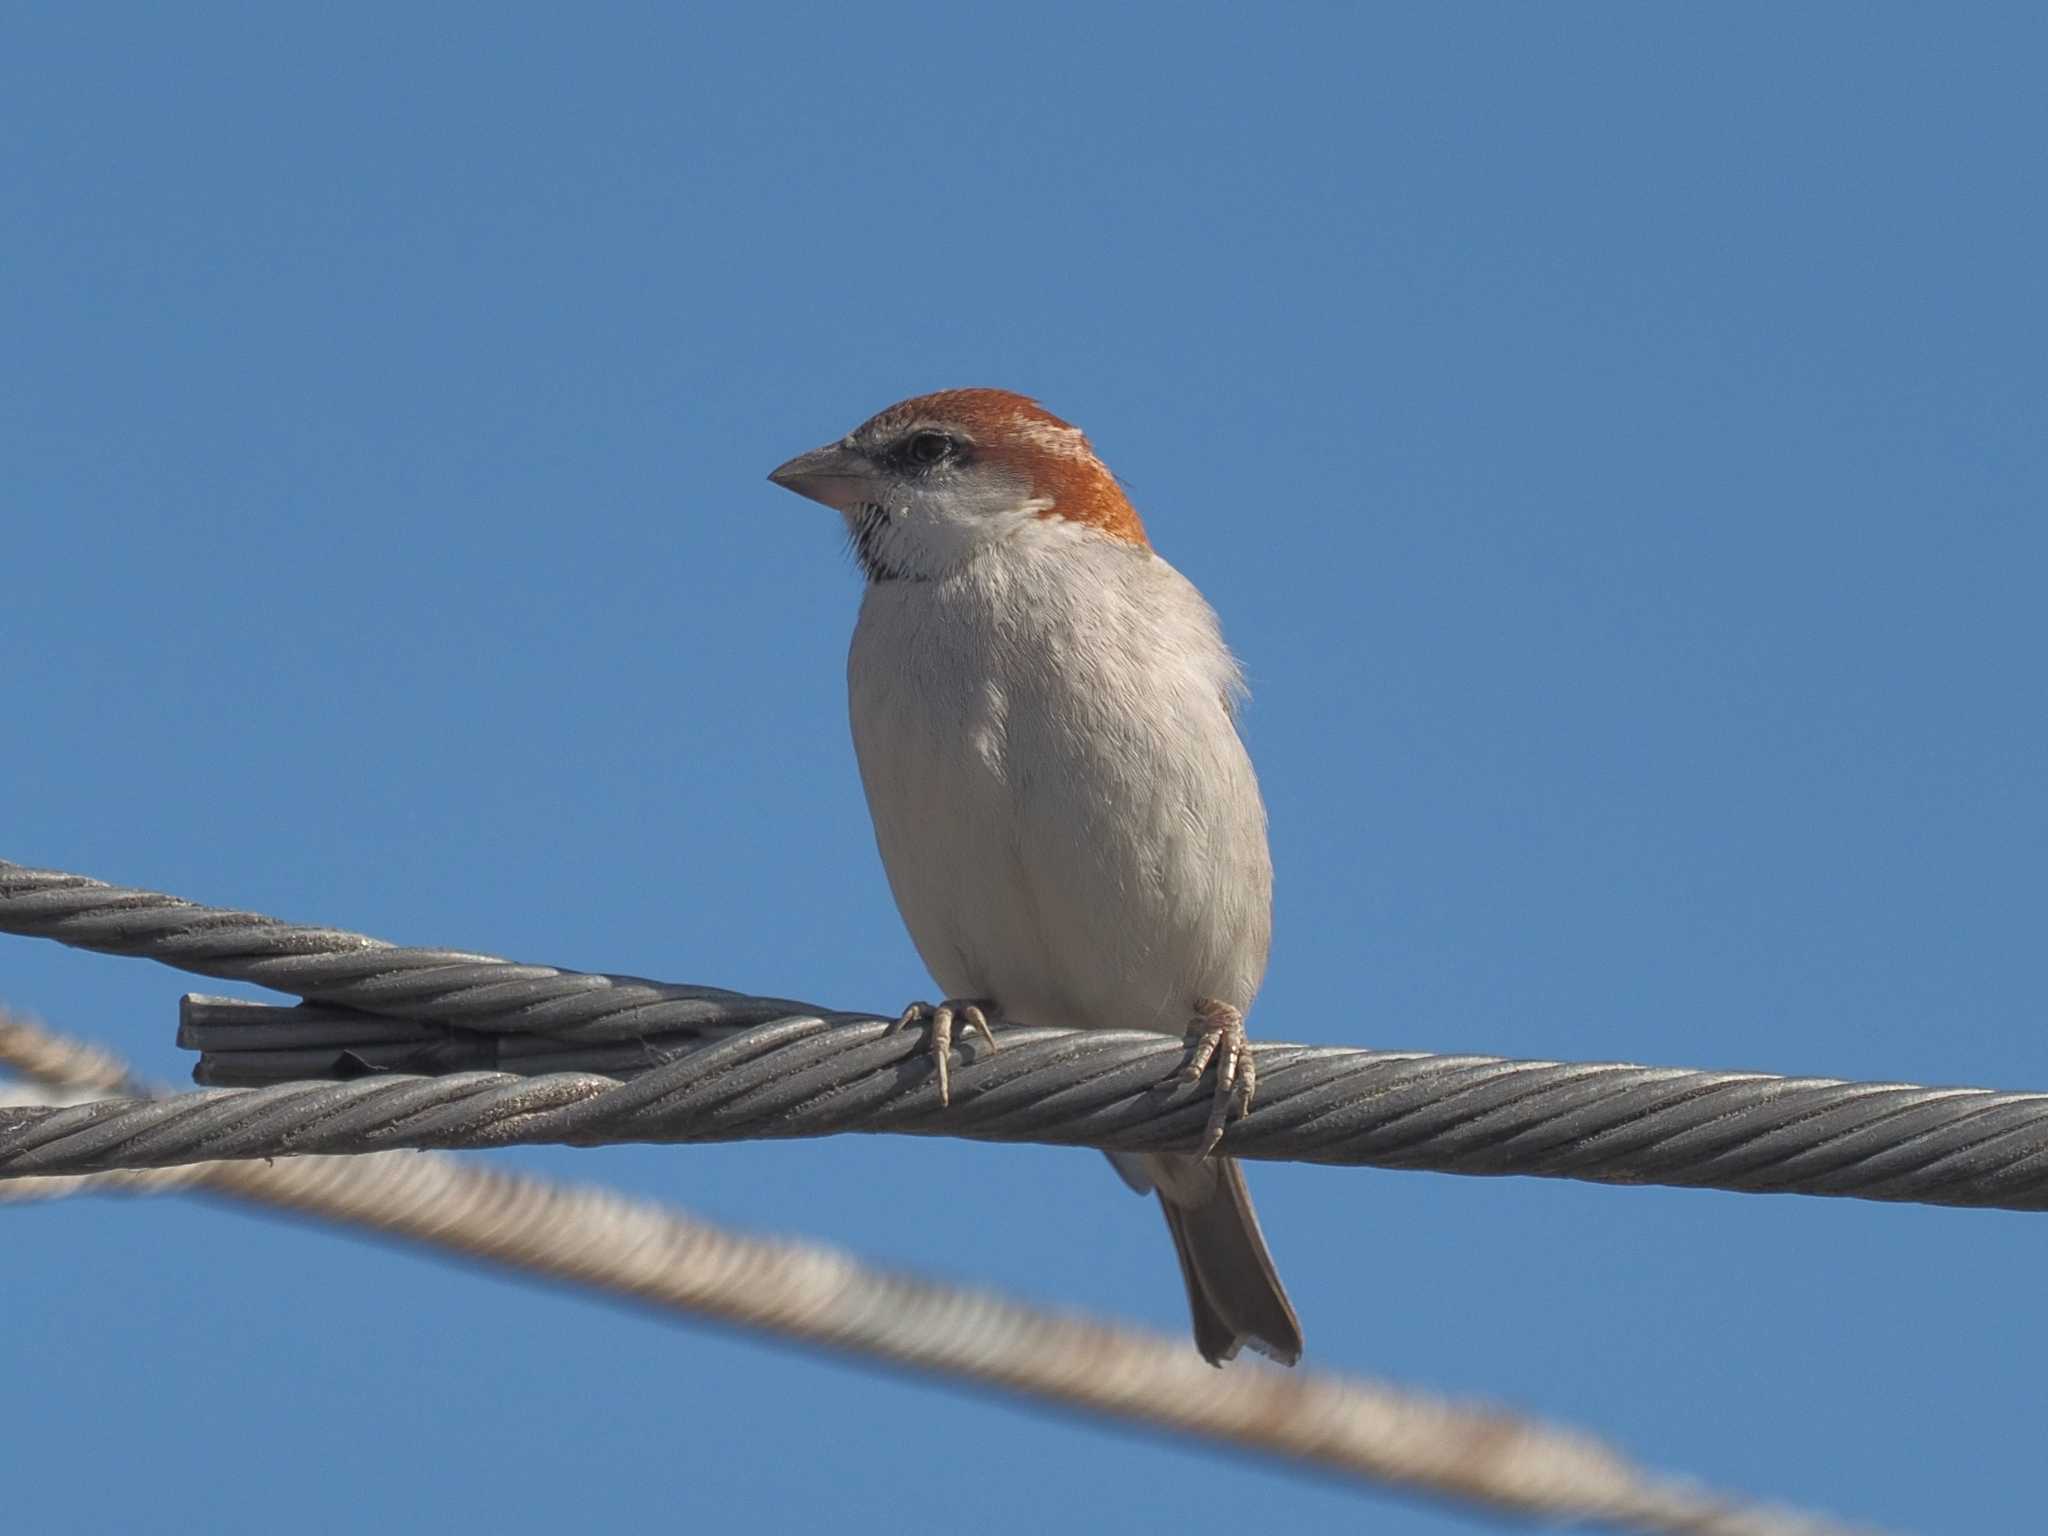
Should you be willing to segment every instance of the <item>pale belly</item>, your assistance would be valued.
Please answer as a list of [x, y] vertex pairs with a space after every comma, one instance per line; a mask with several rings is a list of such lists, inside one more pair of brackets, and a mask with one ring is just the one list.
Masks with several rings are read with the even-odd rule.
[[946, 996], [992, 998], [1005, 1020], [1035, 1024], [1184, 1031], [1197, 999], [1212, 998], [1248, 1009], [1262, 976], [1269, 939], [1271, 878], [1263, 813], [1250, 763], [1218, 698], [1169, 674], [1120, 695], [1135, 702], [1119, 709], [1094, 677], [1003, 676], [1002, 653], [967, 635], [890, 635], [865, 614], [854, 643], [853, 733], [879, 846], [895, 899], [922, 958]]

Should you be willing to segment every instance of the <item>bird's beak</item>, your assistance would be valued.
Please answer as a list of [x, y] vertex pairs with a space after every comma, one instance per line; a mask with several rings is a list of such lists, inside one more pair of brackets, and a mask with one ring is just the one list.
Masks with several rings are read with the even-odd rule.
[[841, 511], [876, 498], [871, 494], [873, 467], [863, 455], [841, 443], [832, 443], [795, 457], [774, 470], [768, 478], [779, 486]]

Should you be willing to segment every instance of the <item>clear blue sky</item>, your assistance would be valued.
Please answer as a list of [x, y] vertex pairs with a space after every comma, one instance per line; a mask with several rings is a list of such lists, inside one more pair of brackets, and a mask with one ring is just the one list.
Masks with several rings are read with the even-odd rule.
[[[1246, 727], [1271, 805], [1279, 888], [1275, 959], [1252, 1029], [1268, 1038], [2048, 1088], [2042, 871], [2048, 859], [2048, 208], [2039, 7], [936, 7], [285, 8], [9, 7], [0, 26], [1, 856], [416, 941], [886, 1009], [927, 990], [874, 854], [844, 723], [842, 659], [859, 591], [830, 515], [768, 486], [765, 471], [902, 395], [960, 383], [1018, 387], [1082, 424], [1132, 487], [1158, 546], [1214, 599], [1255, 687]], [[52, 1532], [148, 1525], [236, 1531], [600, 1526], [1071, 1529], [1479, 1531], [1492, 1522], [869, 1371], [207, 1204], [78, 1203], [6, 1214], [0, 1480], [12, 1524]], [[1922, 1531], [2013, 1531], [2037, 1524], [2047, 1227], [2039, 1217], [1266, 1166], [1253, 1181], [1317, 1363], [1490, 1398], [1582, 1423], [1658, 1465]], [[1161, 1222], [1086, 1153], [852, 1138], [801, 1145], [519, 1153], [505, 1161], [660, 1195], [718, 1219], [1179, 1330], [1184, 1306]], [[173, 972], [0, 939], [0, 996], [176, 1078]]]

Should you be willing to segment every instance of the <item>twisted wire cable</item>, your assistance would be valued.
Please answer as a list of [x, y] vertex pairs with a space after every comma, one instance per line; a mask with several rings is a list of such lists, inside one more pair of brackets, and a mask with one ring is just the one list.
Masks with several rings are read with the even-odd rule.
[[419, 1020], [491, 1033], [541, 1033], [581, 1043], [702, 1038], [796, 1014], [815, 1016], [821, 1011], [804, 1003], [702, 987], [520, 964], [467, 951], [404, 947], [345, 930], [289, 923], [257, 913], [210, 907], [162, 893], [110, 885], [81, 875], [0, 862], [0, 930], [101, 953], [149, 958], [198, 975], [245, 982], [391, 1019]]
[[[940, 1107], [920, 1039], [862, 1015], [814, 1011], [780, 1000], [525, 966], [442, 950], [404, 950], [336, 930], [289, 925], [61, 874], [0, 864], [0, 928], [283, 988], [353, 1008], [388, 1004], [419, 1020], [488, 1031], [521, 1028], [571, 1042], [630, 1043], [650, 1064], [629, 1080], [591, 1072], [400, 1074], [366, 1065], [357, 1079], [0, 1113], [0, 1176], [71, 1174], [228, 1158], [541, 1143], [691, 1142], [882, 1132], [1086, 1145], [1125, 1151], [1189, 1150], [1199, 1144], [1209, 1090], [1176, 1079], [1181, 1043], [1154, 1033], [1004, 1028], [999, 1051], [966, 1044], [949, 1108]], [[1259, 1102], [1227, 1131], [1225, 1149], [1237, 1156], [1484, 1175], [1513, 1174], [2024, 1210], [2048, 1209], [2048, 1095], [1636, 1066], [1259, 1044]], [[622, 1018], [676, 1004], [693, 1011], [690, 1023], [663, 1013], [665, 1040], [696, 1042], [664, 1052], [619, 1031]]]
[[[449, 1157], [393, 1154], [367, 1157], [305, 1157], [277, 1163], [204, 1163], [168, 1172], [120, 1173], [0, 1184], [0, 1203], [92, 1193], [203, 1193], [321, 1218], [621, 1296], [671, 1313], [723, 1322], [876, 1361], [998, 1387], [1039, 1401], [1263, 1452], [1354, 1478], [1484, 1505], [1500, 1512], [1677, 1536], [1856, 1536], [1849, 1528], [1820, 1517], [1724, 1495], [1640, 1467], [1588, 1435], [1508, 1412], [1327, 1372], [1242, 1369], [1222, 1374], [1196, 1362], [1183, 1341], [1046, 1311], [997, 1296], [874, 1269], [828, 1247], [735, 1235], [662, 1206], [583, 1187], [487, 1170]], [[0, 1011], [0, 1064], [47, 1083], [49, 1099], [135, 1087], [116, 1058]], [[0, 1078], [0, 1102], [23, 1094]]]
[[[738, 1032], [737, 1028], [709, 1025], [656, 1031], [636, 1040], [592, 1040], [535, 1032], [495, 1033], [421, 1020], [400, 1020], [324, 1004], [268, 1005], [237, 999], [188, 994], [180, 1000], [178, 1045], [198, 1052], [192, 1079], [203, 1086], [258, 1086], [269, 1083], [352, 1078], [376, 1071], [433, 1075], [462, 1070], [502, 1071], [530, 1075], [566, 1070], [628, 1079], [697, 1045]], [[811, 1012], [808, 1017], [852, 1017]]]
[[[373, 1074], [355, 1079], [0, 1112], [0, 1177], [83, 1173], [220, 1159], [526, 1144], [684, 1143], [883, 1132], [1094, 1146], [1127, 1151], [1185, 1150], [1197, 1144], [1209, 1101], [1207, 1087], [1174, 1078], [1182, 1047], [1160, 1034], [1012, 1028], [999, 1032], [1000, 1051], [969, 1047], [948, 1107], [939, 1106], [921, 1041], [878, 1020], [836, 1022], [814, 1017], [780, 1020], [683, 1053], [626, 1081], [590, 1073]], [[1479, 1174], [1525, 1174], [2030, 1210], [2048, 1208], [2048, 1097], [1599, 1064], [1569, 1064], [1291, 1046], [1259, 1047], [1261, 1101], [1226, 1134], [1236, 1156]]]

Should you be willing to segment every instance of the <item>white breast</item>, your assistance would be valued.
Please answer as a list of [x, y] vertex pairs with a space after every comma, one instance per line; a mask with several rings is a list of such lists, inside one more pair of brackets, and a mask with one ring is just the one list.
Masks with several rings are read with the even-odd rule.
[[881, 853], [898, 906], [923, 959], [947, 996], [995, 998], [1004, 1018], [1029, 1023], [1184, 1030], [1197, 997], [1248, 1007], [1262, 977], [1269, 943], [1271, 878], [1263, 804], [1229, 711], [1238, 676], [1208, 606], [1188, 582], [1151, 552], [1054, 520], [1040, 537], [995, 547], [938, 580], [877, 582], [866, 594], [848, 662], [853, 735]]

